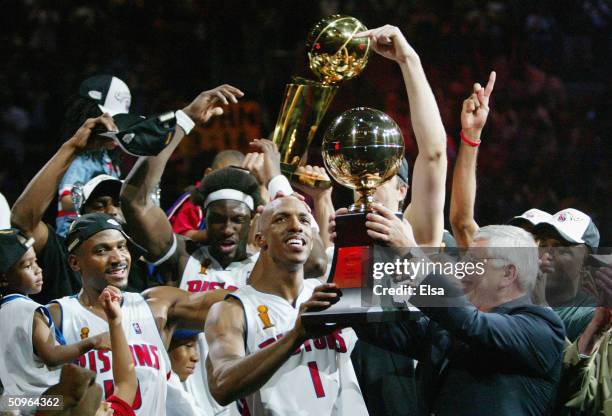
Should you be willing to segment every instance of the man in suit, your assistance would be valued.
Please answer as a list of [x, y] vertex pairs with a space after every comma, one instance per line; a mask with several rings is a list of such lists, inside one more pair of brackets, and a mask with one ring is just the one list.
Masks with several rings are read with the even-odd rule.
[[[420, 308], [424, 316], [417, 320], [356, 327], [359, 338], [378, 346], [410, 356], [418, 360], [417, 381], [420, 414], [451, 415], [546, 415], [551, 413], [560, 377], [564, 336], [563, 324], [553, 311], [532, 304], [529, 294], [535, 283], [538, 267], [538, 254], [535, 242], [527, 232], [512, 226], [487, 226], [479, 230], [470, 246], [467, 260], [482, 265], [482, 273], [478, 276], [473, 274], [462, 279], [434, 274], [418, 276], [410, 283], [416, 287], [416, 294], [409, 299], [410, 303]], [[409, 224], [403, 223], [403, 232], [410, 243], [412, 261], [429, 261], [417, 247]], [[382, 224], [392, 219], [393, 213], [380, 207], [373, 221]], [[443, 296], [420, 295], [421, 287], [445, 291]]]

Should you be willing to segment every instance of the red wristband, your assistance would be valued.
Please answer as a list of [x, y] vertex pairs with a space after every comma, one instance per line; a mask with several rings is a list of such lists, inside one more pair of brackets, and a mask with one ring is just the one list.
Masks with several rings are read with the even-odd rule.
[[472, 147], [477, 147], [479, 146], [481, 142], [479, 138], [474, 141], [471, 140], [466, 137], [462, 130], [460, 132], [460, 136], [461, 140], [467, 144]]

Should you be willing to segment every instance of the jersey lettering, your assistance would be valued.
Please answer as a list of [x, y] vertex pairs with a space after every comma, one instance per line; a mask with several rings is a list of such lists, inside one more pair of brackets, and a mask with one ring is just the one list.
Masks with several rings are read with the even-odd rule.
[[208, 281], [196, 280], [187, 281], [187, 290], [190, 292], [202, 292], [219, 289], [226, 289], [232, 291], [239, 289], [235, 285], [227, 284], [224, 282]]
[[[347, 348], [346, 343], [340, 331], [337, 330], [326, 336], [314, 339], [307, 339], [302, 345], [296, 349], [292, 355], [299, 354], [303, 349], [307, 352], [312, 351], [312, 346], [313, 344], [315, 349], [320, 350], [330, 349], [340, 353], [347, 353]], [[258, 346], [261, 349], [277, 341], [284, 335], [280, 334], [273, 337], [271, 337], [260, 343]]]
[[[75, 364], [85, 368], [89, 368], [92, 371], [101, 374], [112, 371], [112, 366], [110, 358], [111, 350], [92, 350], [86, 354], [82, 355], [75, 360]], [[160, 366], [159, 351], [157, 346], [149, 344], [135, 344], [129, 346], [136, 367], [149, 367], [159, 370]]]

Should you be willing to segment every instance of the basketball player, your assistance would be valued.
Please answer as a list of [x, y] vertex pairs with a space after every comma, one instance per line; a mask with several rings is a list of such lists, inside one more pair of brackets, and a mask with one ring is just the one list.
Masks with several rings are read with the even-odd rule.
[[311, 218], [305, 204], [296, 197], [289, 196], [275, 199], [264, 208], [256, 241], [261, 250], [259, 262], [263, 266], [254, 270], [248, 286], [239, 289], [211, 309], [205, 330], [210, 349], [207, 361], [208, 382], [213, 397], [222, 405], [238, 400], [242, 415], [278, 415], [282, 414], [335, 415], [362, 415], [367, 413], [350, 360], [350, 353], [355, 340], [352, 330], [333, 330], [307, 331], [301, 323], [300, 314], [306, 310], [328, 306], [338, 298], [334, 284], [327, 284], [315, 287], [321, 283], [316, 279], [304, 279], [303, 266], [310, 253], [312, 242]]
[[[174, 140], [158, 156], [141, 158], [125, 181], [121, 197], [123, 211], [130, 226], [131, 235], [148, 251], [151, 260], [155, 259], [160, 271], [181, 288], [196, 293], [222, 288], [234, 290], [245, 285], [248, 277], [256, 264], [258, 253], [251, 256], [247, 255], [247, 245], [251, 222], [258, 206], [264, 205], [259, 193], [259, 184], [253, 175], [244, 169], [228, 167], [215, 171], [205, 176], [199, 188], [198, 199], [202, 201], [202, 207], [206, 218], [208, 245], [198, 247], [196, 251], [190, 250], [185, 240], [174, 235], [170, 223], [162, 210], [155, 206], [148, 196], [152, 188], [159, 180], [169, 157], [180, 141]], [[202, 360], [196, 367], [194, 375], [187, 380], [186, 385], [200, 407], [214, 414], [221, 414], [230, 410], [214, 401], [208, 389], [205, 364]], [[253, 141], [252, 147], [263, 155], [264, 161], [261, 173], [263, 180], [273, 190], [269, 193], [276, 195], [272, 182], [285, 179], [280, 173], [280, 156], [276, 147], [271, 141], [262, 139]], [[327, 263], [322, 242], [317, 234], [316, 239], [317, 250], [312, 250], [305, 268], [307, 277], [318, 277], [324, 274]], [[204, 335], [199, 335], [199, 356], [206, 357], [208, 349]], [[282, 189], [286, 195], [294, 192], [290, 189]]]
[[[141, 294], [124, 292], [122, 307], [122, 326], [134, 358], [138, 383], [138, 389], [132, 407], [137, 415], [150, 415], [165, 414], [166, 380], [170, 372], [170, 363], [166, 350], [175, 328], [201, 328], [204, 324], [210, 305], [223, 298], [227, 292], [219, 290], [208, 293], [191, 294], [176, 288], [163, 286], [150, 289]], [[70, 267], [81, 275], [83, 287], [79, 294], [58, 299], [47, 307], [68, 343], [73, 343], [84, 337], [95, 335], [108, 330], [108, 322], [99, 298], [105, 287], [110, 285], [120, 289], [126, 288], [131, 259], [127, 246], [128, 239], [120, 224], [112, 217], [101, 213], [85, 214], [74, 222], [67, 237]], [[112, 371], [112, 356], [108, 350], [89, 353], [80, 357], [77, 363], [96, 372], [96, 380], [104, 389], [107, 398], [113, 394], [114, 382]]]

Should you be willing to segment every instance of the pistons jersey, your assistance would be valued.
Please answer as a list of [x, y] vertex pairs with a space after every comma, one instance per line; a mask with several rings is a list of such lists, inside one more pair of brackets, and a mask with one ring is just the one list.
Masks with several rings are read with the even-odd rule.
[[[164, 415], [166, 410], [167, 379], [170, 375], [171, 369], [170, 361], [149, 306], [141, 294], [124, 292], [122, 307], [122, 326], [134, 360], [138, 386], [136, 396], [132, 406], [136, 415]], [[67, 343], [70, 344], [110, 330], [107, 322], [84, 307], [75, 295], [55, 300], [61, 307], [62, 315], [61, 329]], [[110, 350], [92, 350], [77, 359], [75, 363], [96, 373], [96, 382], [102, 386], [106, 398], [112, 395], [114, 388], [112, 368], [112, 355]]]
[[[194, 293], [220, 289], [235, 290], [245, 285], [258, 257], [258, 253], [238, 262], [232, 262], [224, 269], [217, 260], [212, 257], [207, 246], [202, 246], [190, 256], [185, 267], [179, 287], [184, 290]], [[230, 406], [221, 406], [214, 399], [209, 391], [205, 364], [208, 353], [208, 345], [204, 334], [200, 334], [198, 338], [198, 345], [200, 360], [196, 366], [194, 373], [185, 382], [187, 388], [193, 395], [199, 407], [206, 410], [206, 414], [215, 415], [228, 414]]]
[[[351, 353], [357, 339], [353, 329], [342, 329], [320, 338], [306, 340], [258, 391], [238, 401], [238, 406], [241, 416], [267, 415], [271, 416], [290, 415], [328, 415], [359, 416], [368, 414], [350, 358]], [[310, 298], [315, 287], [321, 283], [318, 279], [306, 279], [301, 292], [293, 306], [285, 299], [272, 294], [260, 292], [249, 285], [228, 296], [237, 298], [242, 304], [246, 321], [246, 354], [255, 353], [279, 340], [283, 335], [294, 327], [301, 304]]]

